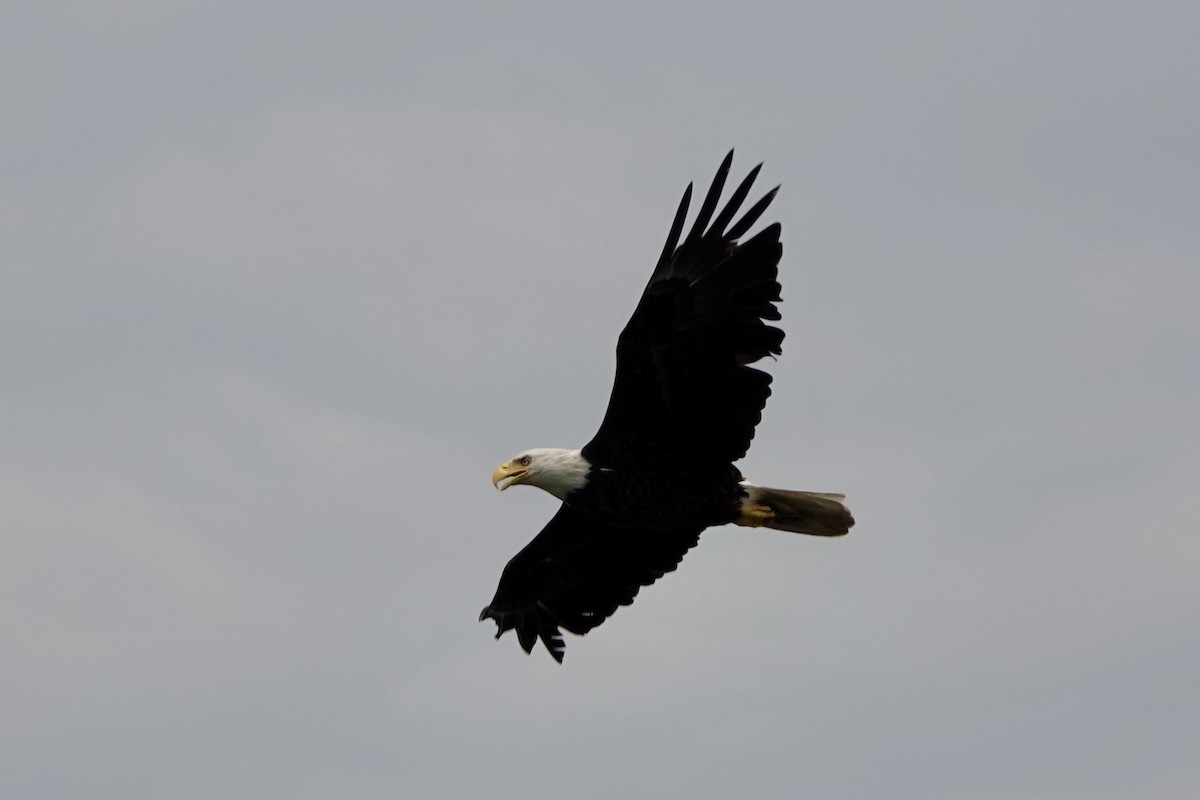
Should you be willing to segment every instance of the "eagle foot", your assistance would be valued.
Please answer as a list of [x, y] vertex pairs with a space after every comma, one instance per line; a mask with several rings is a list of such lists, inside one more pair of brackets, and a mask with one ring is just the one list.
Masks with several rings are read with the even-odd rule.
[[772, 508], [764, 504], [748, 504], [740, 506], [739, 517], [736, 521], [737, 525], [752, 527], [757, 527], [765, 525], [775, 518], [776, 514]]

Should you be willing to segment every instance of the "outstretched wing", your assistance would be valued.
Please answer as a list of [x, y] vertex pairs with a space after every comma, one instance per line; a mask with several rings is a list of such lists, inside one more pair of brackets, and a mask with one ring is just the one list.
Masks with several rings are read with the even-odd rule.
[[771, 224], [743, 243], [737, 243], [768, 207], [777, 190], [772, 190], [731, 225], [762, 165], [754, 168], [733, 193], [723, 209], [713, 218], [732, 161], [732, 150], [721, 165], [687, 236], [679, 243], [693, 188], [686, 189], [660, 258], [636, 309], [618, 339], [616, 375], [608, 407], [600, 428], [582, 454], [594, 464], [670, 468], [677, 464], [691, 467], [727, 464], [745, 455], [770, 392], [771, 376], [748, 365], [766, 356], [780, 354], [784, 332], [765, 321], [781, 319], [775, 304], [781, 300], [776, 270], [782, 252], [779, 223]]
[[630, 605], [640, 589], [675, 569], [687, 550], [696, 545], [701, 529], [655, 530], [608, 527], [579, 514], [564, 504], [538, 535], [505, 565], [494, 600], [481, 612], [480, 620], [491, 618], [498, 624], [497, 636], [515, 629], [521, 646], [528, 654], [539, 637], [556, 661], [562, 662], [565, 647], [560, 627], [581, 636], [604, 621], [622, 605]]

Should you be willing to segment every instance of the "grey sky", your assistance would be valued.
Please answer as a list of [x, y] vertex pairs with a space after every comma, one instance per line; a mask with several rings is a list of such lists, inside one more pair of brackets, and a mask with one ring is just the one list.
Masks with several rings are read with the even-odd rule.
[[[0, 794], [19, 798], [796, 797], [986, 800], [1176, 799], [1200, 795], [1200, 538], [1200, 189], [1200, 8], [1193, 3], [850, 3], [644, 4], [150, 3], [11, 3], [0, 29], [0, 775]], [[490, 470], [525, 446], [583, 444], [599, 422], [611, 380], [612, 352], [688, 181], [706, 183], [731, 145], [737, 176], [764, 160], [762, 188], [784, 185], [769, 217], [784, 223], [784, 356], [772, 366], [776, 390], [743, 471], [759, 483], [847, 493], [859, 526], [837, 542], [729, 528], [709, 531], [681, 567], [585, 639], [570, 637], [563, 667], [474, 622], [508, 560], [552, 515], [556, 502], [535, 490], [493, 491]]]

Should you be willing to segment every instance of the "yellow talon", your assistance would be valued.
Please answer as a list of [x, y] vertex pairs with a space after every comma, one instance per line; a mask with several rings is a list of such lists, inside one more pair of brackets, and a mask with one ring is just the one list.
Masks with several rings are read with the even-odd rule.
[[763, 526], [775, 518], [776, 514], [772, 508], [766, 505], [760, 504], [741, 505], [739, 518], [735, 523], [743, 526], [756, 527]]

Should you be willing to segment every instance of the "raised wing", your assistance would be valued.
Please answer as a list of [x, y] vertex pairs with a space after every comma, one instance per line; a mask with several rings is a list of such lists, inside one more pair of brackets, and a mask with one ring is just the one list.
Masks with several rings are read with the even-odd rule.
[[673, 530], [632, 529], [608, 527], [582, 516], [564, 504], [538, 535], [505, 565], [494, 600], [481, 612], [480, 620], [491, 618], [498, 624], [497, 639], [507, 630], [515, 630], [521, 646], [528, 654], [539, 638], [556, 661], [562, 662], [565, 646], [560, 627], [581, 636], [604, 621], [622, 605], [630, 605], [640, 589], [675, 569], [688, 549], [696, 545], [701, 528]]
[[781, 319], [775, 304], [781, 300], [776, 270], [782, 252], [779, 223], [771, 224], [744, 243], [737, 243], [768, 207], [777, 190], [772, 190], [731, 225], [762, 165], [754, 168], [733, 193], [723, 209], [713, 218], [732, 161], [732, 150], [721, 165], [686, 238], [679, 244], [693, 189], [686, 189], [660, 258], [635, 311], [618, 339], [616, 375], [609, 404], [600, 428], [582, 452], [593, 464], [663, 468], [727, 465], [745, 455], [770, 392], [771, 376], [748, 365], [766, 356], [780, 354], [784, 332], [765, 321]]

